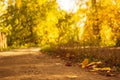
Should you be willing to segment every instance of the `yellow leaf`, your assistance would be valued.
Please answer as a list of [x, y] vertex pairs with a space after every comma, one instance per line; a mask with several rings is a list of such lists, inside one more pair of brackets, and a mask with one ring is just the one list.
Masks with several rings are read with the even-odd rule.
[[101, 70], [101, 68], [93, 68], [93, 71], [97, 71]]
[[92, 62], [87, 65], [87, 66], [91, 66], [96, 64], [96, 62]]
[[107, 71], [111, 71], [111, 68], [109, 67], [105, 67], [100, 70]]
[[19, 8], [20, 8], [22, 3], [21, 0], [16, 0], [16, 7]]
[[111, 71], [111, 68], [109, 67], [106, 67], [102, 68], [93, 68], [94, 71]]
[[97, 65], [103, 63], [100, 61], [96, 62], [92, 62], [87, 65], [89, 67], [90, 66]]
[[19, 23], [18, 19], [16, 19], [15, 22], [17, 25]]
[[84, 59], [83, 63], [82, 61], [82, 68], [84, 68], [88, 65], [89, 61], [89, 59], [85, 58], [87, 59]]
[[12, 0], [8, 0], [8, 4], [10, 5], [14, 2]]

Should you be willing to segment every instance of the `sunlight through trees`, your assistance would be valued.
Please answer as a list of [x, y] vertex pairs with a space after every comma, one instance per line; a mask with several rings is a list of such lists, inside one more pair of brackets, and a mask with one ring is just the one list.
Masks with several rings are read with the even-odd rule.
[[[4, 32], [7, 36], [7, 40], [8, 46], [16, 47], [20, 46], [24, 47], [25, 46], [33, 46], [50, 45], [54, 45], [67, 44], [76, 42], [80, 44], [84, 41], [86, 46], [94, 45], [103, 46], [120, 46], [120, 30], [119, 26], [120, 22], [119, 21], [120, 17], [119, 15], [120, 11], [119, 7], [120, 1], [118, 0], [75, 0], [73, 6], [69, 7], [70, 8], [66, 10], [64, 9], [63, 11], [63, 7], [59, 7], [62, 5], [66, 5], [54, 0], [26, 0], [7, 0], [9, 1], [4, 0], [0, 0], [0, 32]], [[76, 5], [75, 9], [72, 7]], [[66, 7], [67, 8], [69, 6], [64, 6], [64, 8]], [[67, 11], [69, 11], [70, 10], [69, 14]]]

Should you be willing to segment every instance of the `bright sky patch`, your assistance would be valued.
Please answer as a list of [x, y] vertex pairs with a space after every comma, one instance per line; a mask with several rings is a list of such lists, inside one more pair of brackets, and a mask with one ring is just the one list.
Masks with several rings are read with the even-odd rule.
[[68, 12], [76, 12], [78, 8], [76, 4], [76, 0], [57, 0], [58, 4], [60, 5], [60, 9], [64, 10]]

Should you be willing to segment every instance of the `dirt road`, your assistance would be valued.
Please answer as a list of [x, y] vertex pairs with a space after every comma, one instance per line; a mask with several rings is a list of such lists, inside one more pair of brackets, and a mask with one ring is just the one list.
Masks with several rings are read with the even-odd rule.
[[58, 58], [57, 59], [47, 55], [38, 51], [41, 49], [37, 48], [30, 48], [28, 49], [18, 49], [10, 51], [2, 52], [0, 52], [0, 80], [119, 80], [120, 78], [120, 77], [108, 77], [100, 75], [96, 73], [86, 72], [86, 71], [82, 69], [77, 66], [70, 66], [72, 67], [65, 66], [65, 62], [62, 60]]

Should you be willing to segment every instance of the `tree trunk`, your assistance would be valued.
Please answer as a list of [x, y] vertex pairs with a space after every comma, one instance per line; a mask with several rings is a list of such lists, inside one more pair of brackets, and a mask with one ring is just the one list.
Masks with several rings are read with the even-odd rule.
[[5, 33], [0, 32], [0, 50], [7, 48], [7, 38], [5, 34]]

